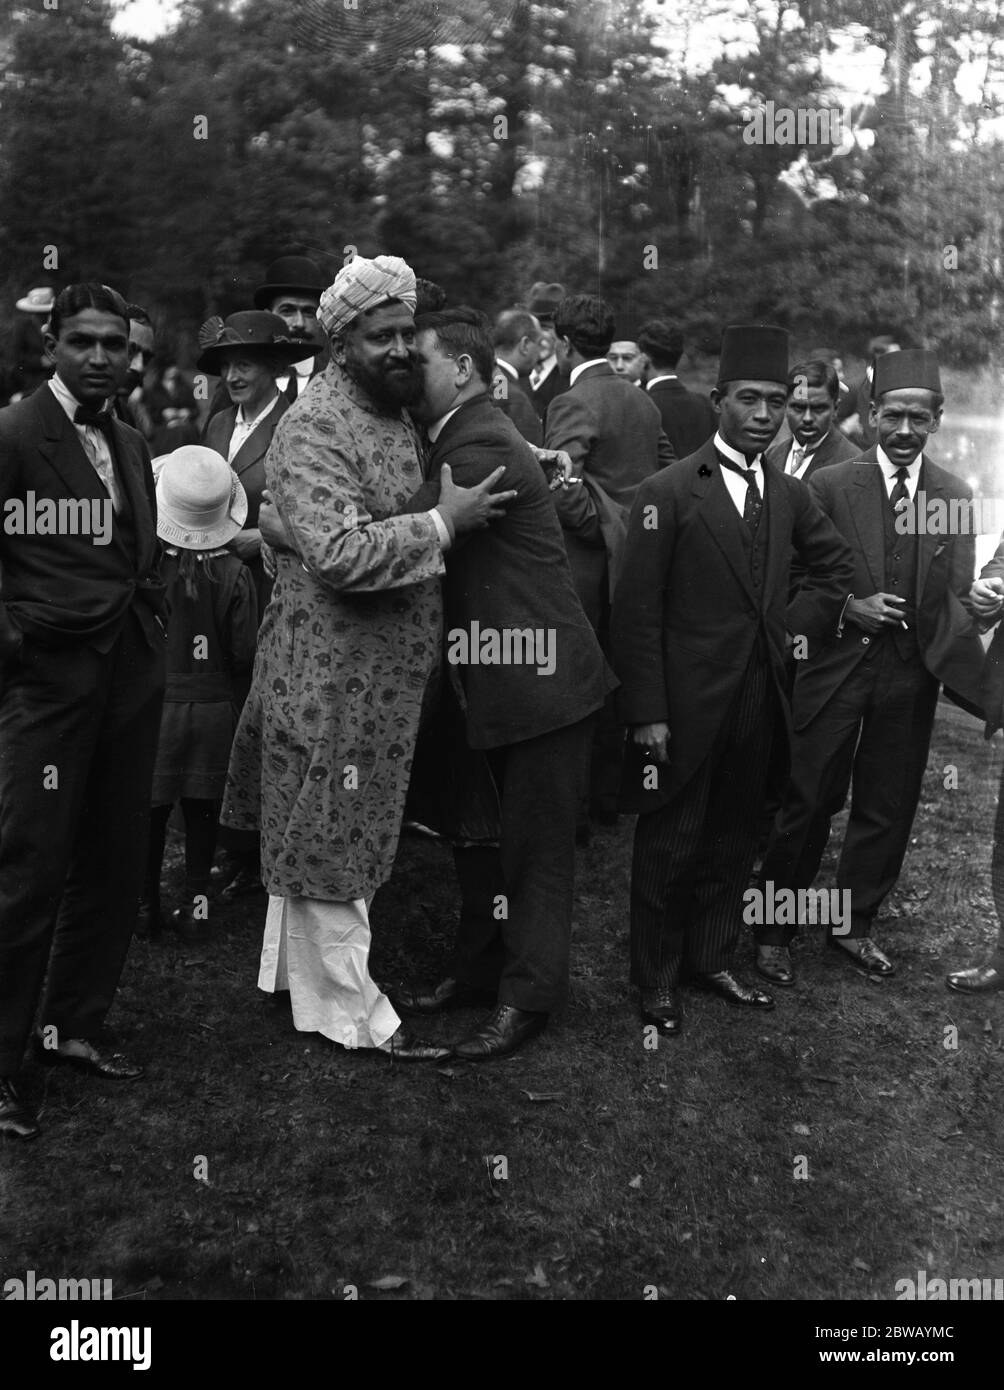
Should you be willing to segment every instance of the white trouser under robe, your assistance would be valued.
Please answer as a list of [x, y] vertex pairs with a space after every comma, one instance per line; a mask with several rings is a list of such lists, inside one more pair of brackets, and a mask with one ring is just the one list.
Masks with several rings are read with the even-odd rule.
[[367, 900], [325, 901], [296, 896], [282, 897], [270, 895], [263, 941], [258, 987], [268, 993], [289, 989], [294, 1026], [298, 1031], [319, 1033], [346, 1047], [378, 1047], [398, 1030], [401, 1021], [389, 1001], [372, 980], [367, 966], [371, 940]]

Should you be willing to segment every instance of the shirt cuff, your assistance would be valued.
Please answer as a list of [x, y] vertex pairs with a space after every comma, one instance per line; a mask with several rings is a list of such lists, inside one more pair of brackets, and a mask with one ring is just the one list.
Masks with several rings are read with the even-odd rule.
[[846, 599], [843, 606], [837, 623], [836, 634], [837, 637], [842, 637], [845, 625], [847, 605], [854, 599], [854, 594], [849, 594]]
[[454, 534], [450, 525], [437, 508], [432, 508], [428, 514], [435, 524], [439, 538], [441, 550], [444, 552], [449, 550], [454, 538]]

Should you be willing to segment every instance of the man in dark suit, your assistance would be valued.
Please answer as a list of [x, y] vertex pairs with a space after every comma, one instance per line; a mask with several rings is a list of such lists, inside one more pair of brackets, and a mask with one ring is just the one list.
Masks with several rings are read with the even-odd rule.
[[[827, 939], [843, 960], [867, 976], [888, 977], [895, 966], [871, 939], [872, 922], [901, 870], [921, 789], [940, 682], [977, 704], [984, 651], [963, 604], [973, 582], [975, 551], [972, 527], [927, 525], [928, 512], [964, 508], [972, 492], [961, 480], [933, 464], [921, 451], [941, 421], [943, 398], [936, 356], [928, 351], [904, 350], [876, 359], [870, 420], [879, 442], [859, 459], [822, 468], [810, 479], [809, 490], [853, 550], [854, 568], [838, 641], [808, 654], [797, 670], [793, 701], [795, 736], [790, 779], [761, 872], [775, 890], [808, 888], [816, 876], [834, 815], [842, 809], [853, 776], [853, 801], [837, 872], [837, 890], [850, 892], [850, 923], [841, 922]], [[788, 947], [796, 928], [792, 925], [761, 925], [757, 930], [759, 972], [787, 985], [793, 978]]]
[[39, 1133], [35, 1117], [14, 1083], [37, 1009], [41, 1061], [71, 1065], [111, 1079], [135, 1079], [143, 1070], [105, 1044], [101, 1029], [115, 993], [135, 923], [144, 863], [147, 819], [165, 676], [164, 588], [159, 576], [154, 487], [148, 451], [140, 435], [112, 417], [108, 405], [127, 369], [128, 310], [120, 295], [103, 285], [70, 285], [57, 298], [45, 342], [57, 371], [31, 398], [0, 411], [0, 497], [5, 515], [0, 540], [3, 586], [0, 627], [0, 1133], [28, 1139]]
[[679, 328], [663, 318], [646, 321], [639, 333], [639, 346], [645, 362], [642, 380], [646, 390], [659, 409], [664, 430], [677, 456], [683, 457], [693, 453], [714, 434], [716, 426], [716, 418], [709, 399], [685, 388], [676, 373], [684, 345], [683, 336]]
[[117, 417], [125, 423], [141, 431], [148, 439], [153, 430], [153, 424], [141, 401], [141, 390], [146, 374], [154, 359], [155, 344], [153, 324], [147, 311], [139, 305], [130, 302], [127, 306], [129, 315], [128, 365], [126, 375], [121, 387], [113, 398], [111, 407]]
[[[786, 634], [821, 644], [834, 634], [852, 572], [850, 550], [801, 484], [763, 467], [762, 456], [785, 412], [788, 334], [781, 328], [734, 326], [724, 331], [718, 385], [710, 396], [720, 419], [717, 434], [694, 454], [641, 483], [632, 510], [611, 625], [622, 718], [631, 728], [625, 767], [624, 809], [638, 813], [631, 884], [631, 977], [641, 991], [642, 1019], [667, 1036], [680, 1032], [678, 985], [686, 968], [700, 985], [736, 1005], [773, 1008], [771, 996], [743, 984], [732, 971], [742, 921], [743, 897], [756, 849], [756, 812], [763, 799], [773, 741], [788, 725], [783, 669]], [[793, 547], [806, 567], [806, 582], [789, 605], [789, 570]]]
[[859, 457], [859, 450], [843, 436], [834, 423], [839, 397], [839, 377], [831, 364], [821, 360], [810, 360], [796, 365], [789, 374], [786, 414], [790, 435], [770, 446], [765, 455], [767, 464], [805, 482], [820, 468]]
[[[424, 396], [418, 413], [429, 426], [432, 454], [429, 481], [409, 505], [420, 512], [435, 504], [441, 468], [448, 463], [459, 486], [475, 485], [502, 464], [506, 470], [498, 486], [517, 491], [504, 516], [448, 553], [444, 595], [448, 671], [460, 679], [469, 747], [486, 751], [501, 803], [501, 848], [456, 851], [458, 874], [465, 897], [452, 973], [431, 992], [409, 991], [401, 1004], [427, 1012], [497, 993], [496, 1010], [453, 1048], [456, 1055], [473, 1062], [507, 1055], [542, 1028], [566, 991], [572, 911], [575, 824], [580, 778], [594, 715], [615, 683], [576, 596], [544, 473], [528, 447], [486, 394], [493, 370], [492, 340], [478, 312], [459, 307], [417, 319], [417, 351], [424, 370]], [[522, 634], [521, 650], [506, 650], [512, 634]]]
[[[999, 621], [1004, 614], [1004, 537], [993, 556], [982, 569], [970, 592], [969, 605], [976, 618], [981, 632], [999, 624], [986, 657], [981, 684], [981, 703], [986, 717], [985, 738], [989, 741], [1004, 724], [1004, 625]], [[994, 826], [991, 866], [991, 882], [998, 927], [996, 947], [986, 963], [953, 971], [946, 978], [947, 987], [956, 992], [981, 995], [1004, 991], [1004, 768], [1002, 774]]]
[[[588, 478], [599, 487], [608, 503], [628, 511], [640, 482], [677, 458], [663, 431], [659, 411], [652, 399], [629, 380], [616, 374], [605, 357], [616, 331], [613, 313], [605, 302], [589, 295], [567, 296], [555, 311], [559, 362], [569, 373], [570, 388], [551, 403], [546, 422], [546, 443], [548, 448], [565, 450], [572, 458], [575, 478]], [[616, 823], [624, 738], [611, 700], [597, 724], [590, 771], [588, 809], [601, 824]], [[609, 654], [609, 615], [608, 586], [601, 582], [602, 603], [596, 632], [605, 653]], [[581, 593], [582, 604], [591, 612], [596, 595]], [[583, 816], [579, 834], [586, 839], [590, 828]]]
[[514, 423], [524, 439], [536, 447], [542, 444], [541, 422], [531, 401], [529, 390], [529, 375], [539, 357], [540, 323], [531, 313], [517, 308], [501, 312], [496, 319], [492, 335], [495, 350], [496, 366], [491, 389], [492, 399]]

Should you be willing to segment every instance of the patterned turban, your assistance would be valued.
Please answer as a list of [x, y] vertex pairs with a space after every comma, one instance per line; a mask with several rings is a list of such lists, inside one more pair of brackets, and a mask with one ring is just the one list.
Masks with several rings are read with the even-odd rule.
[[378, 256], [372, 260], [356, 257], [340, 270], [333, 283], [321, 295], [317, 317], [323, 328], [334, 336], [361, 314], [390, 299], [398, 299], [414, 312], [417, 302], [415, 274], [402, 258], [394, 256]]

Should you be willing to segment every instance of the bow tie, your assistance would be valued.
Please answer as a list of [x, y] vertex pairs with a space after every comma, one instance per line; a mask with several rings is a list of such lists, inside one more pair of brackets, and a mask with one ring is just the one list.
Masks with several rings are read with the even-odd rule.
[[97, 409], [79, 404], [74, 415], [74, 424], [83, 426], [96, 428], [110, 434], [112, 427], [112, 416], [110, 411]]

